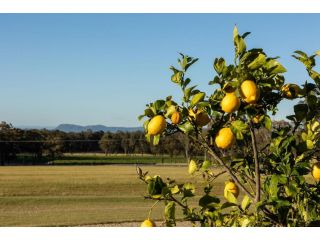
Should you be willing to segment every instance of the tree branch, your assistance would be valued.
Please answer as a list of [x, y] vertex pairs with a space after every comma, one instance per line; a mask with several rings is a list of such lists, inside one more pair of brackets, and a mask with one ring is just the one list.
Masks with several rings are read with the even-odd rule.
[[250, 126], [250, 130], [252, 143], [253, 151], [255, 166], [255, 176], [256, 188], [255, 202], [259, 202], [260, 200], [261, 185], [260, 178], [260, 170], [258, 156], [257, 148], [256, 139], [253, 127], [251, 122]]
[[254, 197], [245, 187], [239, 180], [238, 178], [232, 171], [224, 162], [221, 158], [219, 158], [213, 150], [208, 146], [207, 142], [204, 141], [202, 142], [192, 136], [190, 136], [192, 139], [196, 141], [205, 148], [206, 148], [208, 152], [215, 160], [219, 162], [220, 165], [224, 165], [223, 166], [226, 170], [230, 176], [234, 181], [240, 188], [242, 190], [253, 200], [254, 200]]
[[226, 170], [225, 170], [221, 172], [217, 174], [216, 174], [213, 176], [212, 177], [209, 181], [209, 182], [213, 182], [215, 180], [220, 176], [227, 172]]

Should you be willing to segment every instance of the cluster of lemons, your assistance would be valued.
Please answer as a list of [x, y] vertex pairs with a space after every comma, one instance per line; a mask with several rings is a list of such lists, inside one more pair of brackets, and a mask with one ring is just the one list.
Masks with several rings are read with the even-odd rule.
[[[231, 113], [235, 112], [240, 108], [241, 102], [240, 98], [247, 104], [254, 104], [260, 99], [260, 89], [253, 80], [246, 80], [242, 82], [239, 91], [241, 97], [237, 97], [236, 91], [227, 91], [220, 104], [222, 110], [226, 113]], [[235, 143], [236, 139], [230, 127], [224, 127], [219, 130], [215, 138], [216, 146], [221, 149], [228, 149]], [[154, 136], [162, 133], [166, 128], [166, 119], [161, 115], [155, 115], [150, 121], [147, 129], [149, 135]], [[207, 113], [201, 110], [190, 109], [188, 115], [188, 119], [198, 126], [201, 127], [205, 126], [211, 121]], [[301, 88], [295, 84], [284, 84], [281, 89], [281, 93], [282, 97], [289, 99], [297, 98], [302, 92]], [[225, 192], [231, 192], [237, 198], [239, 194], [239, 189], [233, 180], [228, 180], [225, 185]], [[312, 175], [316, 180], [320, 181], [320, 162], [318, 162], [312, 166]], [[180, 123], [182, 119], [182, 115], [179, 111], [175, 111], [171, 116], [171, 120], [172, 124], [176, 125]], [[152, 220], [148, 219], [141, 224], [141, 227], [156, 227], [155, 223]], [[191, 161], [189, 165], [189, 173], [196, 171], [197, 167], [196, 162]], [[264, 115], [257, 115], [252, 118], [252, 122], [257, 123], [262, 122]]]
[[[230, 91], [226, 92], [220, 104], [222, 110], [226, 113], [231, 113], [236, 112], [239, 108], [241, 104], [240, 98], [247, 104], [255, 104], [259, 100], [260, 96], [260, 90], [254, 81], [250, 80], [246, 80], [242, 82], [239, 91], [240, 97], [238, 97], [235, 90]], [[224, 127], [219, 130], [215, 137], [215, 142], [217, 147], [224, 150], [229, 148], [235, 143], [236, 139], [230, 127]], [[147, 129], [149, 136], [154, 136], [162, 133], [166, 128], [167, 123], [163, 115], [157, 115], [151, 119], [148, 125]], [[188, 119], [195, 124], [200, 127], [206, 126], [210, 121], [208, 114], [204, 111], [197, 109], [199, 110], [190, 109], [188, 113]], [[281, 95], [285, 98], [289, 99], [293, 99], [299, 96], [302, 91], [298, 85], [294, 84], [285, 84], [281, 89]], [[175, 111], [171, 116], [171, 120], [172, 124], [176, 125], [181, 122], [182, 116], [179, 111]], [[258, 123], [262, 121], [264, 117], [264, 115], [259, 114], [252, 118], [252, 123]]]
[[[245, 80], [241, 85], [239, 91], [242, 99], [245, 103], [250, 104], [255, 104], [259, 100], [260, 96], [260, 90], [257, 86], [255, 82], [251, 80]], [[230, 91], [232, 92], [227, 92], [222, 100], [220, 105], [222, 110], [226, 113], [232, 113], [238, 110], [241, 104], [240, 98], [236, 95], [236, 91]], [[222, 149], [227, 149], [231, 147], [235, 142], [235, 137], [233, 133], [229, 127], [224, 128], [220, 129], [215, 139], [215, 142], [218, 147]]]
[[[241, 96], [244, 102], [249, 104], [253, 104], [257, 102], [260, 96], [260, 91], [255, 82], [251, 80], [246, 80], [241, 84], [240, 91]], [[226, 127], [219, 130], [215, 138], [215, 142], [217, 146], [222, 149], [228, 149], [233, 145], [235, 141], [235, 137], [230, 128]], [[241, 102], [235, 91], [231, 92], [227, 92], [225, 96], [221, 102], [221, 108], [224, 112], [229, 113], [235, 112], [239, 109]], [[157, 115], [151, 119], [148, 125], [148, 135], [152, 136], [160, 134], [165, 130], [166, 126], [166, 122], [165, 118], [161, 115]], [[211, 121], [207, 113], [201, 110], [190, 109], [188, 118], [198, 126], [202, 127], [206, 125]], [[171, 115], [171, 120], [172, 124], [179, 124], [182, 118], [181, 112], [177, 111]]]

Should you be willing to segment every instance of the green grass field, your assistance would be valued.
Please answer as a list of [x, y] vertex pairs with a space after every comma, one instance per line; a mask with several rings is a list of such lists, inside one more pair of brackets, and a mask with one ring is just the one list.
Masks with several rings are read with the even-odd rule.
[[85, 154], [81, 153], [79, 154], [66, 154], [58, 159], [51, 161], [55, 165], [95, 165], [100, 164], [98, 165], [105, 164], [140, 164], [173, 163], [186, 163], [187, 159], [183, 156], [177, 156], [171, 157], [167, 155], [159, 155], [155, 156], [151, 155], [124, 155], [118, 154], [120, 155], [114, 155], [96, 154]]
[[[0, 226], [72, 226], [102, 224], [120, 222], [141, 221], [147, 217], [149, 208], [154, 202], [142, 199], [147, 186], [138, 179], [134, 165], [108, 165], [106, 166], [20, 166], [0, 167]], [[179, 181], [195, 181], [197, 186], [202, 186], [201, 176], [195, 177], [187, 175], [187, 167], [169, 166], [149, 166], [141, 166], [144, 171], [148, 170], [151, 175], [157, 174], [163, 177], [174, 177]], [[216, 181], [214, 192], [221, 195], [223, 191], [225, 176], [221, 176]], [[153, 219], [163, 220], [163, 203], [159, 203], [152, 215]], [[202, 189], [198, 188], [196, 193], [201, 194]]]

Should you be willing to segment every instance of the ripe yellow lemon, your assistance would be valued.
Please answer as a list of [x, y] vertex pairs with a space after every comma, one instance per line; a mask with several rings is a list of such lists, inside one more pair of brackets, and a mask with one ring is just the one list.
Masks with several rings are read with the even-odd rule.
[[148, 134], [150, 134], [152, 136], [160, 134], [164, 131], [166, 127], [166, 123], [165, 119], [162, 115], [158, 115], [154, 117], [153, 117], [150, 121], [148, 125]]
[[196, 125], [202, 127], [206, 125], [210, 122], [210, 119], [207, 113], [200, 110], [193, 111], [195, 110], [191, 109], [189, 111], [189, 118], [190, 120], [195, 122]]
[[300, 93], [301, 92], [301, 88], [298, 85], [294, 84], [286, 84], [282, 86], [281, 91], [283, 96], [288, 99], [293, 99], [297, 97]]
[[264, 115], [261, 115], [260, 114], [256, 115], [256, 116], [252, 118], [252, 122], [256, 124], [260, 123], [263, 119], [264, 117]]
[[320, 162], [318, 162], [314, 164], [312, 168], [312, 175], [315, 179], [319, 181], [320, 179]]
[[227, 113], [231, 113], [234, 112], [238, 110], [240, 106], [240, 101], [238, 97], [236, 96], [235, 92], [230, 92], [232, 93], [226, 93], [225, 97], [222, 99], [221, 103], [221, 107], [223, 111]]
[[188, 169], [188, 173], [192, 175], [195, 171], [196, 173], [197, 167], [197, 165], [195, 161], [194, 160], [190, 160]]
[[235, 141], [235, 137], [233, 133], [230, 128], [221, 128], [216, 136], [215, 141], [215, 142], [218, 147], [222, 149], [227, 149], [231, 147], [234, 143]]
[[240, 89], [240, 93], [244, 101], [250, 104], [253, 104], [257, 102], [260, 96], [260, 91], [255, 82], [251, 80], [245, 80], [241, 85]]
[[177, 111], [176, 111], [172, 114], [171, 118], [172, 124], [176, 124], [175, 125], [180, 123], [181, 119], [181, 113]]
[[152, 220], [148, 219], [146, 220], [143, 222], [142, 221], [141, 227], [156, 227], [156, 225]]
[[232, 181], [230, 180], [231, 181], [227, 181], [225, 187], [225, 191], [233, 193], [236, 198], [239, 196], [239, 189], [237, 185]]

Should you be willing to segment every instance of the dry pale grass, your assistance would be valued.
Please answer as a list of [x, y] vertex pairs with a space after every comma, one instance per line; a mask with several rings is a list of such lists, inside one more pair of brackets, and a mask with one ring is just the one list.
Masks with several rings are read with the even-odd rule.
[[[28, 166], [0, 167], [0, 226], [72, 226], [87, 225], [110, 226], [116, 225], [123, 226], [129, 226], [136, 225], [147, 217], [149, 209], [154, 202], [148, 200], [144, 200], [143, 196], [146, 191], [146, 185], [138, 179], [134, 165], [109, 165], [107, 166]], [[200, 176], [188, 176], [186, 167], [170, 166], [142, 166], [142, 170], [148, 170], [151, 175], [174, 178], [179, 182], [191, 181], [196, 182], [198, 195], [202, 195], [202, 181]], [[163, 203], [159, 203], [155, 208], [151, 216], [155, 219], [163, 221]], [[216, 194], [222, 195], [225, 176], [221, 176], [217, 181], [214, 190]], [[177, 211], [179, 217], [181, 213]]]

